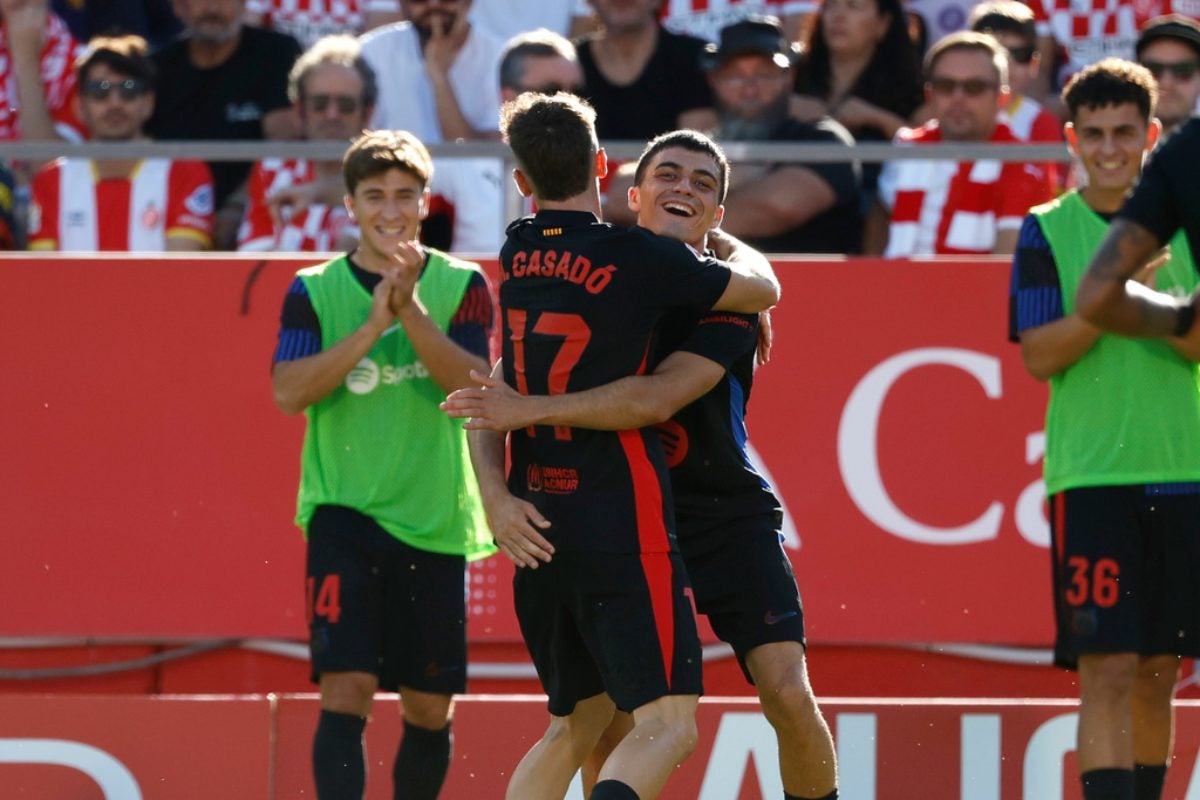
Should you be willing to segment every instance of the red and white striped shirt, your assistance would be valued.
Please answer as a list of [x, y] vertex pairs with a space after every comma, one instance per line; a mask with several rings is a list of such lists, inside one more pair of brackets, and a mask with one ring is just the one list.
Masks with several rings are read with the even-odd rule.
[[129, 179], [99, 179], [92, 160], [60, 158], [41, 168], [33, 180], [29, 224], [29, 250], [154, 252], [165, 250], [168, 237], [184, 236], [211, 246], [214, 201], [211, 175], [205, 162], [147, 159], [140, 162]]
[[247, 187], [247, 206], [238, 236], [238, 251], [270, 251], [327, 252], [335, 250], [342, 236], [358, 237], [358, 231], [342, 204], [314, 203], [290, 216], [282, 226], [277, 228], [270, 214], [268, 200], [273, 194], [283, 188], [310, 183], [315, 179], [313, 163], [305, 159], [284, 159], [272, 158], [258, 162], [252, 170]]
[[1151, 18], [1173, 12], [1195, 16], [1200, 9], [1194, 0], [1026, 0], [1034, 14], [1038, 35], [1051, 37], [1067, 50], [1068, 63], [1061, 77], [1065, 77], [1105, 57], [1114, 57], [1135, 60], [1135, 46], [1140, 28]]
[[[888, 243], [884, 256], [890, 258], [938, 254], [984, 254], [993, 252], [998, 230], [1018, 230], [1029, 208], [1051, 199], [1053, 192], [1047, 174], [1041, 164], [984, 159], [979, 161], [915, 160], [895, 160], [884, 165], [878, 182], [879, 199], [891, 212]], [[895, 140], [897, 144], [923, 145], [943, 141], [935, 120], [918, 129], [900, 129]], [[1017, 142], [1007, 125], [999, 122], [989, 142]]]
[[721, 29], [752, 14], [767, 14], [781, 18], [795, 14], [807, 14], [816, 10], [819, 4], [816, 0], [666, 0], [660, 11], [660, 19], [665, 27], [672, 32], [685, 34], [715, 42]]
[[246, 0], [246, 10], [249, 15], [261, 15], [260, 27], [291, 35], [298, 40], [306, 50], [322, 36], [341, 33], [356, 35], [363, 32], [365, 16], [368, 12], [380, 12], [399, 15], [400, 9], [398, 0]]
[[[82, 48], [71, 35], [64, 22], [52, 13], [48, 13], [43, 46], [40, 57], [40, 69], [46, 104], [53, 123], [61, 136], [70, 140], [80, 141], [85, 138], [83, 134], [84, 127], [75, 115], [73, 99], [77, 90], [73, 65]], [[12, 65], [12, 56], [8, 45], [7, 28], [0, 18], [0, 141], [14, 141], [21, 138], [17, 84]]]

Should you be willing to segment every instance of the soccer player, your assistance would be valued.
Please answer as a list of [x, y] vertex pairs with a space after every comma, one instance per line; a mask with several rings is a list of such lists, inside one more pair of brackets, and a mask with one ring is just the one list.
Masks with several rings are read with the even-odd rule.
[[[1195, 611], [1200, 605], [1200, 553], [1195, 546], [1200, 515], [1200, 346], [1178, 339], [1146, 342], [1106, 334], [1076, 314], [1074, 293], [1091, 256], [1141, 170], [1143, 158], [1158, 140], [1159, 122], [1152, 117], [1156, 90], [1150, 71], [1125, 60], [1104, 59], [1076, 74], [1061, 93], [1069, 115], [1065, 137], [1087, 176], [1086, 186], [1033, 209], [1024, 222], [1014, 260], [1010, 313], [1010, 339], [1019, 341], [1025, 366], [1036, 379], [1050, 381], [1044, 471], [1051, 512], [1054, 606], [1057, 625], [1055, 663], [1079, 672], [1080, 698], [1077, 756], [1085, 800], [1147, 800], [1160, 797], [1173, 738], [1172, 694], [1181, 655], [1200, 655], [1200, 628]], [[1135, 280], [1173, 295], [1187, 295], [1198, 284], [1193, 254], [1182, 234], [1172, 237], [1168, 253], [1139, 270]]]
[[[37, 171], [32, 184], [28, 245], [30, 250], [83, 251], [196, 251], [210, 249], [214, 210], [212, 177], [205, 162], [159, 158], [103, 159], [59, 158]], [[144, 126], [154, 109], [156, 71], [145, 40], [135, 35], [94, 38], [75, 66], [79, 91], [76, 108], [92, 141], [123, 142], [145, 140]]]
[[[635, 727], [610, 756], [591, 795], [593, 799], [656, 797], [673, 769], [690, 753], [696, 738], [694, 715], [700, 689], [700, 650], [676, 548], [665, 459], [653, 430], [600, 431], [542, 426], [512, 433], [510, 485], [503, 481], [503, 438], [489, 431], [471, 432], [472, 454], [497, 545], [517, 564], [533, 556], [551, 557], [515, 574], [514, 593], [518, 621], [550, 703], [551, 726], [518, 766], [506, 791], [509, 799], [562, 798], [572, 776], [611, 719], [613, 706], [632, 713]], [[504, 106], [500, 125], [515, 155], [517, 187], [536, 198], [540, 212], [511, 224], [501, 256], [504, 377], [522, 393], [544, 394], [586, 389], [644, 371], [653, 329], [664, 313], [675, 308], [759, 311], [776, 302], [779, 290], [766, 260], [742, 247], [734, 247], [735, 270], [645, 230], [617, 228], [599, 222], [599, 178], [606, 174], [607, 160], [596, 140], [593, 109], [575, 96], [524, 94]], [[535, 526], [548, 524], [544, 537], [533, 538]]]
[[[580, 393], [522, 396], [495, 379], [475, 375], [486, 387], [457, 390], [442, 406], [454, 417], [472, 417], [467, 429], [513, 430], [537, 424], [623, 429], [658, 424], [667, 450], [678, 531], [677, 538], [699, 610], [708, 616], [718, 636], [732, 645], [748, 680], [757, 688], [767, 717], [777, 732], [785, 798], [836, 798], [836, 762], [830, 733], [819, 711], [806, 674], [803, 611], [790, 563], [779, 542], [780, 503], [762, 477], [749, 465], [743, 416], [750, 396], [757, 345], [757, 317], [713, 311], [697, 317], [674, 313], [663, 322], [658, 351], [670, 353], [653, 372]], [[692, 131], [676, 131], [654, 138], [639, 158], [629, 202], [641, 226], [682, 241], [703, 252], [711, 239], [721, 246], [719, 229], [729, 168], [723, 152], [708, 138]], [[593, 775], [611, 747], [631, 725], [618, 715], [584, 772]]]
[[465, 563], [492, 553], [463, 432], [437, 408], [446, 392], [470, 384], [469, 371], [486, 367], [492, 312], [490, 295], [479, 266], [418, 245], [416, 235], [427, 208], [431, 160], [425, 147], [408, 132], [374, 131], [358, 136], [343, 159], [348, 209], [361, 229], [360, 245], [350, 254], [300, 271], [285, 298], [272, 378], [275, 402], [286, 413], [306, 412], [308, 423], [302, 454], [297, 520], [308, 539], [306, 592], [314, 680], [319, 683], [321, 712], [312, 750], [316, 785], [320, 800], [361, 798], [366, 780], [362, 736], [376, 690], [400, 691], [405, 732], [393, 768], [396, 796], [426, 800], [436, 798], [450, 762], [452, 695], [466, 688]]

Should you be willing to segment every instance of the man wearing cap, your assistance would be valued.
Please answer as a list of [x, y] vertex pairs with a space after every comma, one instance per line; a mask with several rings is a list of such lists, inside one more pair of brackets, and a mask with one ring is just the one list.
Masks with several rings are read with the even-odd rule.
[[1163, 134], [1168, 135], [1195, 114], [1200, 94], [1200, 25], [1192, 18], [1179, 14], [1169, 14], [1152, 19], [1143, 27], [1136, 44], [1137, 60], [1151, 72], [1157, 84], [1158, 90], [1157, 116], [1163, 125]]
[[724, 143], [741, 141], [818, 142], [848, 149], [846, 162], [806, 164], [791, 162], [739, 163], [725, 201], [724, 229], [763, 252], [857, 253], [861, 250], [860, 177], [858, 164], [850, 159], [849, 148], [855, 142], [843, 125], [828, 117], [809, 123], [788, 117], [788, 106], [799, 50], [787, 41], [777, 17], [754, 15], [721, 29], [718, 43], [708, 45], [700, 59], [716, 102], [719, 121], [715, 136]]

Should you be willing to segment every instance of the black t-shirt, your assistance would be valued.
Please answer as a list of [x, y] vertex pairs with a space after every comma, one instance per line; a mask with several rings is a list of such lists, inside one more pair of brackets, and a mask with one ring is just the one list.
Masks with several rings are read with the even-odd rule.
[[676, 34], [660, 29], [657, 46], [642, 73], [629, 86], [618, 86], [607, 81], [598, 69], [593, 55], [591, 37], [576, 41], [579, 60], [584, 72], [585, 86], [583, 93], [597, 111], [596, 130], [601, 140], [631, 140], [644, 141], [677, 128], [679, 115], [684, 111], [713, 106], [712, 93], [698, 62], [706, 42], [697, 38]]
[[680, 310], [663, 318], [656, 347], [664, 356], [673, 351], [685, 351], [708, 358], [728, 370], [719, 383], [707, 393], [678, 411], [671, 420], [658, 427], [668, 462], [680, 541], [689, 540], [689, 548], [694, 551], [699, 540], [722, 535], [726, 521], [774, 513], [781, 506], [770, 487], [750, 462], [747, 450], [747, 432], [744, 420], [751, 392], [758, 337], [758, 316], [719, 311], [708, 311], [697, 319]]
[[1166, 244], [1182, 226], [1185, 231], [1189, 245], [1194, 253], [1200, 253], [1200, 118], [1193, 117], [1171, 136], [1153, 153], [1132, 193], [1117, 216], [1139, 223], [1156, 236], [1161, 244]]
[[[510, 224], [500, 255], [504, 378], [522, 394], [556, 394], [584, 390], [647, 371], [652, 337], [660, 318], [671, 309], [685, 308], [694, 319], [720, 298], [731, 275], [717, 260], [699, 257], [685, 245], [638, 228], [627, 229], [601, 223], [590, 212], [543, 211]], [[618, 432], [541, 426], [512, 432], [509, 491], [534, 503], [553, 525], [543, 533], [559, 551], [664, 552], [674, 549], [674, 520], [667, 470], [659, 438], [652, 428]]]
[[[287, 87], [288, 73], [301, 51], [299, 44], [291, 36], [243, 25], [239, 46], [225, 63], [210, 69], [201, 69], [194, 66], [188, 54], [186, 39], [177, 40], [152, 56], [158, 71], [155, 111], [147, 126], [150, 135], [161, 140], [259, 140], [263, 138], [262, 119], [269, 112], [288, 106]], [[253, 162], [211, 162], [217, 208], [247, 177]]]
[[[810, 169], [829, 185], [836, 196], [835, 204], [826, 211], [785, 233], [769, 237], [747, 237], [747, 242], [760, 251], [778, 253], [820, 253], [853, 254], [861, 252], [862, 217], [861, 212], [861, 184], [859, 164], [852, 160], [850, 149], [855, 141], [843, 126], [834, 120], [827, 118], [809, 124], [789, 118], [770, 137], [770, 141], [827, 142], [832, 146], [847, 148], [847, 162], [793, 164]], [[787, 168], [788, 164], [778, 164], [777, 169]]]

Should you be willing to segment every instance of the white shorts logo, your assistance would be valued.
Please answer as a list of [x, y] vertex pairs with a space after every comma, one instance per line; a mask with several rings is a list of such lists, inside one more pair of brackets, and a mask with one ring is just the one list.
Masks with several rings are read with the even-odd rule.
[[380, 370], [377, 364], [369, 358], [363, 358], [358, 363], [349, 373], [345, 380], [345, 385], [350, 392], [359, 395], [364, 395], [370, 393], [380, 384]]

